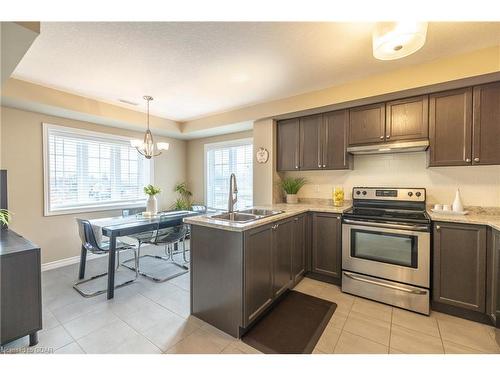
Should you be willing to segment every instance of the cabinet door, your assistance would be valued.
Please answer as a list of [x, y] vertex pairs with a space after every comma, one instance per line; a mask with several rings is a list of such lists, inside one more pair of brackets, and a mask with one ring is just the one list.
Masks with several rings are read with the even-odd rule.
[[31, 249], [33, 250], [24, 251], [2, 256], [0, 260], [0, 343], [5, 343], [21, 336], [27, 335], [42, 329], [41, 293], [40, 258], [40, 249]]
[[298, 283], [305, 272], [305, 261], [306, 222], [306, 215], [300, 215], [294, 218], [293, 238], [292, 259], [292, 274], [293, 284]]
[[331, 112], [323, 115], [323, 133], [321, 137], [323, 140], [323, 153], [322, 157], [323, 168], [328, 169], [348, 169], [350, 166], [350, 154], [347, 154], [349, 117], [349, 110], [341, 110], [339, 111]]
[[500, 164], [500, 82], [479, 86], [474, 88], [473, 97], [473, 145], [472, 160], [473, 164], [483, 165]]
[[271, 226], [267, 225], [249, 231], [245, 233], [245, 240], [244, 249], [245, 253], [244, 274], [244, 282], [245, 298], [244, 302], [245, 318], [245, 324], [249, 323], [271, 304], [273, 297], [273, 283], [272, 276], [273, 272], [272, 257], [273, 235]]
[[299, 138], [300, 132], [299, 119], [291, 119], [289, 120], [282, 120], [277, 123], [277, 137], [278, 141], [277, 150], [277, 167], [278, 171], [284, 171], [299, 170]]
[[471, 165], [472, 109], [472, 88], [465, 88], [430, 95], [429, 100], [430, 155], [429, 166], [446, 166], [467, 165]]
[[491, 235], [488, 241], [487, 268], [486, 309], [487, 314], [494, 325], [500, 327], [500, 231], [491, 230]]
[[385, 136], [387, 141], [428, 139], [428, 96], [418, 96], [420, 97], [407, 98], [386, 103], [386, 134]]
[[293, 243], [293, 235], [294, 223], [293, 219], [289, 219], [278, 223], [278, 224], [273, 225], [273, 239], [274, 243], [273, 250], [273, 290], [274, 296], [277, 296], [284, 292], [291, 284], [292, 277], [291, 272], [291, 258]]
[[485, 312], [486, 259], [486, 228], [482, 226], [469, 225], [440, 222], [436, 222], [434, 228], [434, 252], [433, 287], [433, 300], [439, 302], [483, 313]]
[[322, 115], [314, 115], [300, 118], [300, 170], [313, 170], [322, 168], [320, 137], [320, 133], [322, 122]]
[[312, 272], [321, 274], [337, 278], [340, 278], [341, 274], [341, 216], [323, 213], [313, 213], [312, 234]]
[[356, 145], [385, 142], [385, 103], [380, 103], [356, 108], [349, 109], [349, 145]]

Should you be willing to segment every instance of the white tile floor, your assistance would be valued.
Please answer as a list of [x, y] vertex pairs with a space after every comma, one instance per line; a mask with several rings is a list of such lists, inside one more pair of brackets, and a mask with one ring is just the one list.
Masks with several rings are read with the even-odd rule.
[[[113, 300], [108, 301], [104, 295], [88, 299], [82, 297], [72, 289], [78, 266], [73, 265], [42, 273], [43, 295], [43, 329], [39, 334], [39, 344], [34, 348], [27, 348], [28, 340], [24, 338], [8, 344], [5, 349], [12, 352], [36, 352], [64, 354], [97, 353], [199, 353], [250, 354], [259, 352], [244, 343], [189, 315], [189, 273], [167, 282], [158, 284], [141, 277], [133, 284], [117, 290]], [[338, 287], [306, 278], [297, 286], [297, 290], [336, 302], [338, 306], [336, 311], [315, 348], [316, 354], [335, 353], [500, 353], [500, 349], [496, 344], [492, 327], [437, 313], [427, 317], [342, 293]], [[88, 261], [87, 275], [106, 271], [106, 258]], [[131, 276], [131, 271], [120, 269], [118, 279]], [[103, 278], [100, 285], [106, 285]]]

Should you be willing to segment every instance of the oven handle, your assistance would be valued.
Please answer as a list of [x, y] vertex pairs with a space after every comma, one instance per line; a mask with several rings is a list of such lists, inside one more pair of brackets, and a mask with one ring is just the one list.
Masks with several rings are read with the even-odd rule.
[[381, 282], [363, 278], [364, 277], [356, 276], [351, 273], [345, 271], [342, 273], [348, 277], [354, 280], [368, 283], [400, 291], [412, 294], [423, 295], [424, 295], [428, 292], [422, 290], [402, 287], [403, 286], [397, 286], [388, 284]]
[[378, 223], [361, 221], [357, 221], [349, 219], [344, 219], [343, 223], [358, 225], [377, 227], [383, 228], [394, 229], [410, 230], [417, 231], [430, 231], [430, 227], [427, 225], [408, 225], [398, 224]]

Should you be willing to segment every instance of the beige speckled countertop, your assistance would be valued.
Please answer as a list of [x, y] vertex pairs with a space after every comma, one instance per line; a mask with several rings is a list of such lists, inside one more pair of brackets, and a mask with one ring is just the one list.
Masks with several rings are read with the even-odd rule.
[[465, 208], [470, 212], [466, 215], [454, 215], [438, 213], [434, 213], [429, 208], [427, 211], [430, 217], [433, 221], [437, 221], [458, 223], [471, 224], [484, 225], [492, 227], [492, 228], [500, 231], [500, 208], [491, 208], [469, 207]]
[[[283, 211], [282, 213], [251, 222], [243, 223], [237, 223], [213, 219], [210, 217], [215, 213], [187, 218], [183, 219], [185, 223], [210, 227], [239, 232], [284, 219], [301, 213], [312, 212], [321, 212], [341, 214], [352, 206], [352, 201], [346, 201], [343, 206], [338, 207], [322, 202], [302, 202], [298, 204], [285, 204], [285, 203], [266, 206], [256, 206], [256, 208], [262, 208]], [[427, 211], [430, 217], [434, 221], [438, 221], [481, 225], [485, 225], [500, 231], [500, 208], [466, 207], [470, 214], [464, 215], [454, 215], [435, 213], [428, 209]]]
[[343, 206], [336, 207], [332, 205], [313, 203], [285, 204], [285, 203], [266, 206], [255, 206], [255, 208], [260, 208], [280, 211], [284, 211], [281, 213], [261, 219], [245, 223], [237, 223], [214, 219], [209, 217], [214, 215], [214, 213], [186, 218], [184, 220], [185, 223], [190, 224], [216, 228], [232, 231], [240, 232], [277, 221], [306, 212], [321, 212], [341, 214], [352, 206], [350, 201], [346, 201]]

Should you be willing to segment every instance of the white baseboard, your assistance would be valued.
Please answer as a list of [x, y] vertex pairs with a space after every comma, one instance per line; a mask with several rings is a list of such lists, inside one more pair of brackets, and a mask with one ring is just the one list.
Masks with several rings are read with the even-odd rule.
[[[80, 259], [80, 256], [73, 256], [75, 257], [66, 258], [59, 260], [42, 264], [41, 267], [41, 272], [46, 271], [66, 266], [77, 263], [79, 263]], [[87, 260], [95, 259], [100, 257], [107, 256], [107, 254], [89, 254], [88, 252], [87, 256]]]

